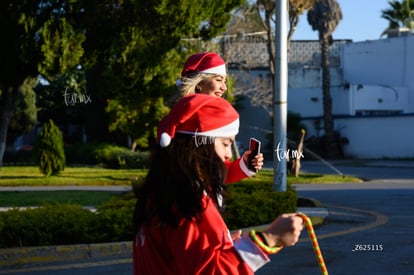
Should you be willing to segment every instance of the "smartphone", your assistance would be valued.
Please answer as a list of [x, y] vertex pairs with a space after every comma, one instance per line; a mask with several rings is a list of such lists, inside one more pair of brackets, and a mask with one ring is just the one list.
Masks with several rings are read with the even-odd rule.
[[248, 168], [253, 171], [255, 171], [257, 172], [256, 168], [253, 166], [252, 161], [255, 157], [256, 155], [260, 153], [261, 146], [261, 142], [258, 140], [254, 138], [250, 138], [249, 147], [249, 149], [251, 152], [248, 159]]

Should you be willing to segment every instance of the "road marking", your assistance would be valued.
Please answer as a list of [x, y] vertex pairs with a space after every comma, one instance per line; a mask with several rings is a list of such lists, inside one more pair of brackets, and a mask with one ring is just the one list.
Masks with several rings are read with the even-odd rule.
[[[388, 216], [382, 214], [377, 212], [366, 210], [359, 209], [348, 207], [328, 205], [325, 207], [329, 209], [332, 208], [337, 208], [361, 213], [370, 215], [375, 217], [375, 221], [371, 223], [365, 225], [353, 227], [349, 229], [342, 230], [328, 233], [320, 234], [316, 235], [318, 239], [323, 239], [335, 237], [348, 234], [366, 230], [369, 229], [383, 225], [387, 223], [389, 219]], [[302, 239], [298, 242], [303, 242], [311, 240], [307, 237]]]

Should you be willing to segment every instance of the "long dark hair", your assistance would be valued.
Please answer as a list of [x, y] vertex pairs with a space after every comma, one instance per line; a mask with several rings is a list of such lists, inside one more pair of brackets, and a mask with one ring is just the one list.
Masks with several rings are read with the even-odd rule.
[[226, 171], [224, 163], [217, 155], [214, 148], [214, 140], [210, 138], [203, 139], [203, 143], [196, 142], [200, 137], [184, 134], [177, 134], [166, 149], [156, 145], [152, 153], [152, 158], [151, 165], [144, 184], [142, 188], [136, 192], [137, 198], [137, 203], [134, 215], [134, 224], [136, 230], [142, 223], [150, 223], [155, 217], [161, 225], [167, 225], [176, 227], [182, 218], [189, 219], [196, 219], [203, 210], [202, 198], [204, 191], [218, 205], [219, 195], [220, 197]]

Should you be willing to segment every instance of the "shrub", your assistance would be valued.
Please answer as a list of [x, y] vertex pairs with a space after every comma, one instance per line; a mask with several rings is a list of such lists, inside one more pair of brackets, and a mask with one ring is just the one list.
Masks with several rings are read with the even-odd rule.
[[[78, 205], [68, 204], [45, 205], [39, 208], [24, 210], [15, 209], [5, 212], [0, 212], [0, 247], [37, 246], [70, 244], [112, 242], [132, 240], [132, 220], [136, 199], [132, 191], [119, 197], [114, 197], [98, 207], [95, 213]], [[253, 180], [244, 180], [240, 183], [226, 186], [225, 199], [226, 206], [223, 216], [230, 230], [270, 223], [281, 213], [296, 212], [297, 196], [296, 191], [289, 186], [287, 192], [272, 192], [272, 183], [258, 183]], [[136, 186], [141, 185], [137, 181]]]
[[64, 150], [63, 137], [61, 132], [58, 127], [54, 124], [52, 120], [47, 121], [49, 122], [44, 123], [43, 128], [36, 140], [35, 149], [36, 162], [38, 163], [41, 172], [47, 176], [49, 176], [52, 174], [56, 174], [60, 171], [63, 171], [65, 166], [65, 155]]
[[93, 143], [91, 144], [81, 144], [73, 145], [67, 148], [68, 163], [75, 164], [101, 165], [107, 168], [120, 169], [118, 168], [133, 169], [139, 169], [146, 168], [148, 165], [149, 152], [133, 152], [128, 148], [110, 144], [100, 143]]
[[98, 207], [97, 212], [99, 216], [100, 228], [104, 237], [106, 242], [111, 242], [124, 241], [131, 240], [133, 235], [132, 229], [133, 227], [133, 221], [132, 217], [136, 202], [135, 197], [132, 192], [120, 198], [112, 198]]
[[78, 205], [63, 204], [47, 205], [37, 208], [25, 210], [16, 209], [1, 213], [0, 234], [0, 247], [37, 246], [63, 244], [84, 243], [88, 243], [104, 239], [99, 237], [100, 233], [97, 227], [96, 215], [92, 212]]
[[226, 198], [225, 203], [226, 207], [223, 216], [230, 230], [270, 223], [279, 215], [283, 213], [288, 213], [295, 212], [297, 208], [297, 194], [295, 190], [289, 186], [288, 187], [286, 192], [274, 192], [272, 183], [266, 182], [262, 183], [244, 181], [237, 184], [227, 185], [226, 188]]

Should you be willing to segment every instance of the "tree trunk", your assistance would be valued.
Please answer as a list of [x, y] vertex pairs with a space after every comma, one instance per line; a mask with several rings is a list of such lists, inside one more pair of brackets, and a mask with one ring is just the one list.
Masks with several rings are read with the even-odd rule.
[[8, 129], [10, 121], [14, 108], [17, 96], [18, 91], [18, 87], [11, 87], [5, 89], [2, 93], [0, 100], [0, 169], [3, 164], [3, 159], [7, 143], [7, 137]]
[[271, 22], [271, 15], [267, 14], [265, 18], [265, 23], [267, 27], [267, 46], [269, 57], [269, 58], [268, 62], [269, 66], [270, 77], [272, 85], [271, 87], [273, 88], [275, 83], [274, 84], [275, 78], [275, 45], [272, 33]]
[[322, 80], [323, 100], [324, 122], [325, 137], [324, 142], [324, 153], [325, 157], [330, 158], [336, 158], [340, 156], [339, 152], [337, 140], [334, 130], [334, 123], [332, 113], [332, 100], [330, 90], [330, 75], [329, 66], [330, 64], [329, 59], [329, 55], [330, 35], [325, 35], [321, 40], [322, 67]]

